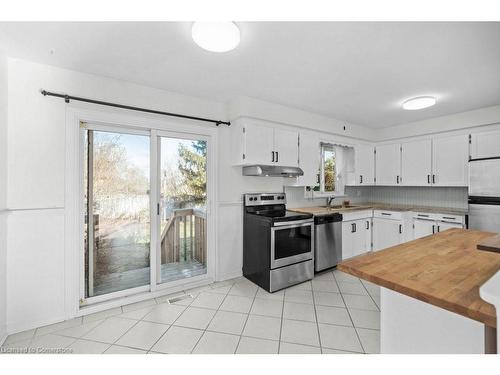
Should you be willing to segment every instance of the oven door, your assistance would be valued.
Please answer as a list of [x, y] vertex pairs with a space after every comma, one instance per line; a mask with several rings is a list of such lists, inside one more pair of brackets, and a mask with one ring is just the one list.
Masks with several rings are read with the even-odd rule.
[[314, 223], [312, 219], [293, 222], [276, 223], [271, 229], [271, 269], [277, 268], [307, 260], [313, 259], [314, 243]]

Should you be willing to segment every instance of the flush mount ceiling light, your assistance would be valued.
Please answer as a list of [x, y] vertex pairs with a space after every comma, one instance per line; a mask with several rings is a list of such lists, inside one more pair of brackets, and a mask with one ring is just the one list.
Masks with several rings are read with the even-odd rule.
[[226, 52], [236, 48], [240, 41], [240, 31], [234, 22], [194, 22], [192, 28], [192, 37], [197, 45], [206, 50], [214, 52]]
[[406, 100], [402, 105], [403, 109], [408, 110], [416, 110], [423, 109], [429, 107], [430, 107], [436, 104], [436, 98], [431, 96], [419, 96], [421, 97], [417, 97]]

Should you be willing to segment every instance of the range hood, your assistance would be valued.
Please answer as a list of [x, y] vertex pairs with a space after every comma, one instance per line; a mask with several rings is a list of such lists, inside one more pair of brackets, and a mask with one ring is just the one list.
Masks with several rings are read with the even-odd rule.
[[244, 166], [242, 169], [242, 174], [245, 176], [273, 177], [293, 177], [302, 176], [304, 173], [302, 169], [298, 167], [273, 166], [265, 165], [252, 165], [250, 166]]

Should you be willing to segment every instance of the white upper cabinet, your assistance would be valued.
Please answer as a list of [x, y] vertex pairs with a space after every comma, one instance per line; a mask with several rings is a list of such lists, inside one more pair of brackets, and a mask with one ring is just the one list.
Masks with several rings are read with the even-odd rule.
[[500, 129], [495, 131], [473, 134], [471, 136], [471, 156], [473, 159], [482, 158], [496, 157], [500, 157]]
[[376, 146], [376, 167], [375, 165], [376, 173], [376, 185], [400, 185], [401, 169], [401, 163], [400, 144], [385, 144], [383, 145]]
[[370, 145], [359, 144], [355, 146], [354, 150], [355, 170], [355, 178], [354, 185], [373, 185], [375, 182], [375, 163], [374, 146]]
[[[432, 183], [436, 186], [468, 186], [468, 169], [469, 147], [468, 135], [457, 135], [453, 136], [433, 139], [433, 150], [432, 154], [433, 162], [433, 170]], [[496, 146], [500, 148], [500, 143]]]
[[285, 130], [286, 129], [274, 128], [274, 145], [273, 150], [275, 153], [275, 159], [273, 164], [281, 166], [298, 166], [299, 160], [299, 135], [297, 131]]
[[242, 158], [244, 164], [262, 164], [267, 165], [272, 164], [274, 157], [274, 129], [270, 127], [252, 124], [252, 125], [243, 127], [243, 151]]
[[314, 186], [318, 184], [318, 174], [320, 162], [320, 144], [319, 137], [314, 132], [300, 132], [299, 139], [299, 167], [304, 171], [304, 175], [297, 178], [296, 186]]
[[296, 131], [266, 124], [250, 120], [238, 120], [232, 126], [232, 143], [234, 164], [239, 165], [252, 165], [257, 164], [268, 165], [291, 166], [298, 166], [299, 151], [298, 147], [299, 133]]
[[404, 185], [411, 186], [430, 186], [432, 182], [432, 142], [429, 138], [422, 140], [406, 142], [401, 144], [401, 177], [399, 182]]

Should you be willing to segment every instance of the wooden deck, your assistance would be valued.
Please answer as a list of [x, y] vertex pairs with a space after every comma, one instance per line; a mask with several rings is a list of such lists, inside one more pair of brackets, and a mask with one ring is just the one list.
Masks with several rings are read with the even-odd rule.
[[[123, 272], [104, 275], [95, 281], [94, 289], [95, 295], [101, 295], [150, 284], [150, 268], [146, 267], [139, 269]], [[193, 261], [164, 264], [161, 265], [161, 282], [168, 282], [191, 277], [201, 275], [206, 273], [206, 266], [195, 260], [191, 260]]]

